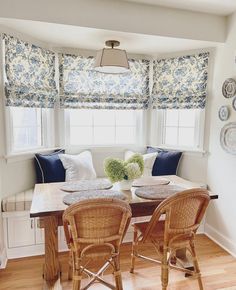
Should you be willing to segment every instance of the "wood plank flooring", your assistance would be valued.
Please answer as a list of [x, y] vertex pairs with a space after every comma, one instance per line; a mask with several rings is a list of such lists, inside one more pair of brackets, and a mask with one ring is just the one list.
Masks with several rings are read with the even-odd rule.
[[[197, 251], [203, 278], [204, 290], [236, 290], [236, 259], [231, 256], [204, 235], [198, 235], [196, 242]], [[41, 290], [43, 285], [42, 272], [43, 256], [12, 260], [8, 261], [7, 269], [0, 270], [0, 290]], [[161, 289], [160, 276], [160, 266], [141, 260], [137, 260], [135, 274], [129, 274], [131, 244], [126, 244], [122, 247], [121, 256], [121, 265], [123, 281], [123, 286], [124, 290], [150, 290]], [[183, 274], [171, 269], [169, 279], [170, 281], [168, 290], [198, 290], [197, 281], [192, 278], [185, 278]], [[72, 283], [67, 280], [67, 269], [68, 253], [61, 253], [60, 258], [62, 269], [62, 289], [68, 290], [72, 288]], [[109, 289], [104, 286], [97, 283], [90, 288], [92, 290], [98, 290]], [[143, 249], [145, 255], [153, 256], [153, 251], [151, 247]], [[112, 282], [112, 277], [108, 272], [104, 277]], [[94, 268], [95, 264], [90, 266]]]

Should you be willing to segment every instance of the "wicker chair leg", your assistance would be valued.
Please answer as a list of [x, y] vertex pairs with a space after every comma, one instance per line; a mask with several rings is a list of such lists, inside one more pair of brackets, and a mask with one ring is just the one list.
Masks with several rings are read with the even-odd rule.
[[168, 251], [167, 253], [167, 248], [168, 247], [164, 246], [163, 253], [163, 255], [161, 267], [161, 276], [162, 286], [162, 290], [167, 290], [168, 283], [168, 279], [169, 271], [167, 257]]
[[192, 257], [195, 270], [195, 272], [197, 275], [197, 276], [199, 287], [200, 290], [204, 290], [202, 281], [201, 276], [200, 268], [198, 262], [195, 249], [194, 241], [190, 241], [190, 245]]
[[81, 286], [82, 275], [81, 264], [80, 260], [76, 258], [74, 253], [72, 253], [73, 270], [73, 285], [72, 289], [75, 290], [80, 290]]
[[117, 256], [113, 258], [114, 264], [114, 270], [115, 268], [114, 275], [116, 287], [117, 290], [123, 290], [122, 280], [120, 268], [119, 256]]
[[137, 242], [138, 234], [137, 230], [134, 228], [133, 244], [132, 245], [131, 261], [131, 264], [130, 273], [134, 273], [135, 260], [136, 254], [136, 246]]
[[74, 270], [73, 277], [73, 288], [71, 289], [76, 290], [80, 290], [82, 277], [81, 275], [81, 271], [79, 270]]
[[69, 251], [69, 258], [68, 273], [68, 280], [72, 280], [73, 276], [73, 264], [72, 266], [73, 261], [72, 258], [73, 260], [72, 254], [73, 256], [72, 251]]

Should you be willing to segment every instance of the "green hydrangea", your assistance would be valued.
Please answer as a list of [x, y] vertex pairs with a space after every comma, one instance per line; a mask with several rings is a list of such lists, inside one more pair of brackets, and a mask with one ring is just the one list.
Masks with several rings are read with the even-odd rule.
[[124, 179], [125, 179], [125, 168], [124, 163], [122, 160], [114, 158], [106, 158], [104, 161], [104, 170], [106, 174], [113, 184], [114, 183], [120, 181]]
[[138, 163], [135, 163], [131, 162], [133, 163], [128, 163], [125, 167], [125, 172], [128, 180], [130, 180], [138, 178], [142, 175], [141, 172], [140, 168]]
[[138, 154], [135, 154], [130, 158], [126, 161], [120, 160], [122, 159], [112, 158], [106, 158], [104, 161], [104, 169], [105, 173], [107, 176], [111, 181], [113, 183], [124, 180], [130, 180], [141, 177], [143, 173], [144, 169], [144, 163], [142, 155], [137, 153]]
[[141, 173], [142, 176], [144, 169], [144, 163], [143, 156], [141, 154], [137, 153], [136, 153], [130, 157], [126, 162], [127, 164], [130, 163], [138, 163]]

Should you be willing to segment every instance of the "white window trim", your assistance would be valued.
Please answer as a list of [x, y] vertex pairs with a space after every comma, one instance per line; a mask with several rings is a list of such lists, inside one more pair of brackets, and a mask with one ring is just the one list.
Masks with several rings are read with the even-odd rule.
[[164, 143], [165, 119], [165, 112], [166, 111], [162, 110], [157, 111], [157, 117], [158, 127], [157, 140], [161, 140], [158, 142], [157, 146], [163, 149], [174, 150], [179, 150], [189, 152], [193, 152], [205, 154], [206, 152], [204, 149], [204, 141], [205, 121], [205, 108], [204, 110], [200, 110], [198, 115], [195, 121], [195, 137], [194, 135], [196, 147], [178, 146], [172, 146]]
[[42, 130], [41, 134], [42, 142], [42, 146], [38, 146], [27, 149], [17, 150], [13, 151], [13, 125], [12, 118], [10, 110], [10, 107], [5, 106], [5, 116], [6, 138], [6, 154], [4, 157], [7, 159], [17, 156], [22, 155], [32, 155], [33, 153], [46, 151], [50, 150], [55, 147], [55, 133], [54, 118], [55, 111], [51, 109], [49, 109], [46, 111], [42, 110]]

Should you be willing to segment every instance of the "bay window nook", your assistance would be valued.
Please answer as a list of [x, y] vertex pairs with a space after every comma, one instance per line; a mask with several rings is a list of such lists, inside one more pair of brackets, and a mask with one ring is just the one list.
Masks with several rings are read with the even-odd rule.
[[117, 0], [43, 1], [2, 1], [0, 11], [0, 265], [0, 289], [68, 290], [103, 289], [131, 290], [156, 289], [166, 290], [205, 289], [211, 290], [236, 289], [236, 281], [232, 270], [236, 264], [234, 192], [235, 184], [234, 175], [236, 144], [235, 100], [236, 96], [235, 57], [236, 5], [216, 0], [207, 0], [203, 3], [193, 0], [186, 4], [175, 0], [131, 0], [121, 1]]

